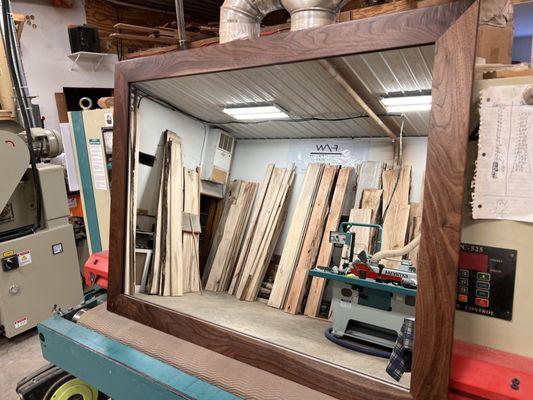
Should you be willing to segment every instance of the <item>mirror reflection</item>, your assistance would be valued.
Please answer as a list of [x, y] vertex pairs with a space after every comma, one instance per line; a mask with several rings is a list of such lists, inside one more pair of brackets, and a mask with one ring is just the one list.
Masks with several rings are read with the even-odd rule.
[[409, 388], [410, 352], [415, 321], [418, 253], [431, 92], [434, 46], [412, 48], [248, 69], [143, 82], [133, 85], [134, 100], [135, 170], [132, 175], [135, 244], [124, 290], [142, 299], [354, 371]]

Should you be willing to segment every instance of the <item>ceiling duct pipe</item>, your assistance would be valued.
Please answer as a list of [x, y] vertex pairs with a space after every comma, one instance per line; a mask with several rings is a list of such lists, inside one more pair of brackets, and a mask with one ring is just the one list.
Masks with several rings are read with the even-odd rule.
[[260, 35], [260, 23], [266, 15], [272, 12], [283, 8], [280, 0], [225, 0], [221, 8], [220, 17], [220, 27], [219, 29], [220, 43], [225, 43], [238, 40], [258, 38]]
[[284, 7], [291, 15], [291, 31], [295, 31], [332, 24], [336, 22], [337, 16], [341, 9], [347, 2], [349, 0], [281, 0]]
[[220, 27], [220, 43], [226, 43], [231, 41], [258, 38], [260, 35], [260, 26], [261, 22], [265, 16], [274, 11], [285, 8], [291, 15], [291, 30], [294, 31], [335, 23], [337, 15], [342, 7], [349, 0], [225, 0], [221, 8]]

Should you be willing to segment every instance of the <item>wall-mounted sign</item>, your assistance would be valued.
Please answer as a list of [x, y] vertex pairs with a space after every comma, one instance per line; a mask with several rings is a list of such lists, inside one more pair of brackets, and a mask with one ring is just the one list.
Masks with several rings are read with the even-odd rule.
[[305, 173], [308, 163], [327, 163], [335, 165], [354, 166], [368, 159], [370, 147], [370, 141], [367, 139], [334, 139], [328, 140], [320, 139], [316, 140], [310, 139], [304, 139], [296, 141], [291, 141], [289, 152], [289, 162], [294, 162], [299, 173]]

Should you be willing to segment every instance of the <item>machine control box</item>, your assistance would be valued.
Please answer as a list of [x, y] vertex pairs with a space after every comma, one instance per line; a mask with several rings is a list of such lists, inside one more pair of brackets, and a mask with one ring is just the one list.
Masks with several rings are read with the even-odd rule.
[[512, 320], [513, 303], [517, 254], [516, 250], [498, 248], [462, 243], [458, 269], [457, 292], [457, 309], [459, 310], [507, 320]]
[[14, 255], [2, 258], [1, 262], [3, 271], [7, 272], [15, 269], [19, 268], [18, 256], [16, 254]]

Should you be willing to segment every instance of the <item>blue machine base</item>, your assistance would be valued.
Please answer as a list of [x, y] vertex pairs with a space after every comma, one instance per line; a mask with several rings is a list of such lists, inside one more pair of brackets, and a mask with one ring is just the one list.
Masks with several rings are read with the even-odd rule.
[[55, 316], [39, 324], [38, 329], [44, 358], [116, 400], [177, 399], [233, 400], [240, 398], [215, 386], [183, 372], [161, 361], [79, 325], [61, 316]]

